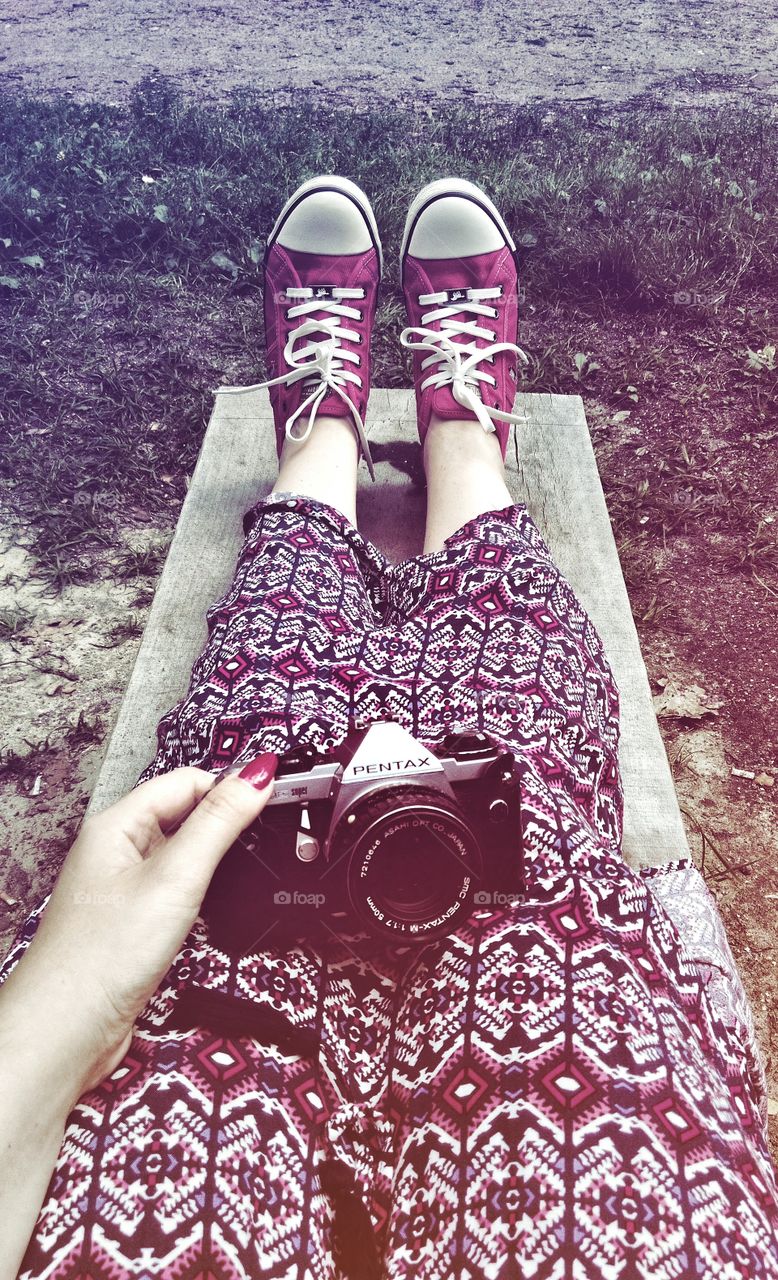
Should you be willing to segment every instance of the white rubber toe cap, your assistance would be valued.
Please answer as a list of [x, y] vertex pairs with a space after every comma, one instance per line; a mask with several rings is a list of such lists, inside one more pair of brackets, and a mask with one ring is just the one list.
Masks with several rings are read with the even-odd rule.
[[419, 217], [408, 243], [408, 252], [414, 257], [427, 260], [476, 255], [499, 250], [505, 246], [505, 240], [487, 213], [475, 203], [458, 196], [438, 198], [426, 208]]
[[415, 199], [408, 214], [401, 255], [409, 253], [417, 259], [438, 260], [454, 257], [464, 257], [493, 252], [508, 246], [513, 250], [515, 245], [499, 212], [487, 195], [473, 183], [456, 178], [439, 180], [427, 185]]
[[287, 215], [277, 237], [278, 243], [292, 251], [317, 253], [327, 255], [356, 254], [368, 251], [373, 243], [364, 215], [351, 198], [341, 192], [319, 189], [303, 196]]

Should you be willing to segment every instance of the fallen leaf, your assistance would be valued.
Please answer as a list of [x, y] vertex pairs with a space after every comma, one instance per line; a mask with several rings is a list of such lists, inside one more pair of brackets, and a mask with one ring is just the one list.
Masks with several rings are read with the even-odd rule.
[[48, 676], [43, 684], [43, 693], [49, 697], [72, 694], [75, 690], [75, 683], [70, 681], [63, 681], [61, 678]]
[[759, 785], [769, 787], [774, 786], [774, 776], [763, 771], [755, 776], [754, 781]]
[[698, 720], [710, 715], [716, 715], [724, 700], [711, 699], [702, 687], [696, 684], [681, 688], [670, 681], [662, 692], [653, 698], [654, 711], [658, 717]]
[[216, 251], [210, 258], [211, 263], [219, 269], [224, 271], [233, 277], [233, 279], [237, 278], [240, 269], [236, 263], [227, 255], [221, 251]]

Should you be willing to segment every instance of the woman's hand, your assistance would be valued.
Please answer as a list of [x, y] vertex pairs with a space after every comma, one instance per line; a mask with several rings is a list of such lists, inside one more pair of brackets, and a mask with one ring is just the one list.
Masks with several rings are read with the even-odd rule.
[[207, 887], [219, 860], [241, 832], [259, 815], [270, 797], [277, 758], [270, 754], [251, 764], [252, 782], [231, 774], [214, 783], [214, 775], [198, 768], [180, 768], [145, 782], [102, 813], [85, 821], [66, 859], [34, 939], [0, 990], [0, 1047], [11, 1042], [36, 1045], [72, 1102], [114, 1070], [128, 1049], [134, 1021], [159, 984], [197, 916]]
[[270, 753], [247, 766], [252, 782], [230, 775], [216, 783], [212, 774], [198, 768], [181, 768], [143, 783], [102, 813], [85, 821], [65, 862], [34, 938], [0, 989], [0, 1241], [0, 1280], [12, 1280], [17, 1274], [60, 1149], [68, 1115], [79, 1096], [116, 1068], [129, 1046], [134, 1020], [158, 985], [194, 921], [218, 861], [242, 831], [261, 812], [270, 797], [277, 758]]

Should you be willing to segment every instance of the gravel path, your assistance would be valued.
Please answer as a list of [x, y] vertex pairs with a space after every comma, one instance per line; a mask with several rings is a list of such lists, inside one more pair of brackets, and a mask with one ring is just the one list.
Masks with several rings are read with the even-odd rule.
[[358, 105], [377, 98], [387, 101], [427, 100], [447, 95], [516, 103], [534, 100], [626, 104], [649, 97], [670, 105], [733, 103], [746, 99], [778, 103], [777, 6], [750, 0], [651, 0], [629, 8], [612, 2], [587, 10], [576, 0], [549, 0], [527, 13], [510, 0], [425, 0], [411, 5], [395, 0], [227, 0], [219, 4], [166, 0], [5, 0], [0, 7], [0, 84], [46, 93], [64, 91], [78, 98], [122, 99], [141, 76], [154, 70], [179, 78], [183, 86], [212, 100], [245, 83], [276, 94], [281, 102], [300, 87]]

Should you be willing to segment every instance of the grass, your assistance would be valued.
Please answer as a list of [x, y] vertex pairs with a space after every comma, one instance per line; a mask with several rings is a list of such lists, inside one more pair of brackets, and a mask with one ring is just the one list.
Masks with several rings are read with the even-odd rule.
[[24, 740], [28, 751], [19, 751], [9, 748], [0, 749], [0, 780], [14, 781], [20, 790], [25, 791], [38, 773], [65, 747], [84, 748], [101, 743], [105, 736], [105, 722], [98, 715], [92, 716], [82, 710], [74, 723], [69, 726], [61, 737], [48, 735], [36, 741]]
[[717, 551], [717, 561], [723, 568], [732, 572], [743, 572], [764, 589], [769, 595], [778, 598], [778, 592], [764, 581], [762, 574], [766, 571], [778, 572], [778, 537], [776, 533], [774, 517], [764, 516], [758, 519], [755, 527], [747, 528], [744, 536], [735, 539], [727, 549]]
[[0, 749], [0, 780], [14, 780], [20, 788], [33, 779], [35, 775], [56, 752], [57, 748], [48, 737], [35, 742], [25, 741], [30, 751], [18, 752], [11, 748]]
[[0, 608], [0, 640], [9, 640], [24, 633], [34, 620], [32, 613], [25, 608], [18, 605], [13, 605], [8, 607]]
[[98, 744], [102, 742], [105, 734], [105, 726], [103, 720], [99, 717], [90, 718], [85, 712], [81, 711], [76, 722], [72, 726], [66, 735], [67, 742], [74, 747], [84, 747]]
[[[775, 120], [750, 110], [677, 113], [644, 110], [622, 115], [516, 106], [502, 112], [373, 110], [342, 116], [307, 102], [278, 111], [245, 91], [220, 108], [197, 106], [160, 78], [140, 82], [126, 107], [4, 97], [0, 116], [0, 409], [3, 460], [0, 479], [12, 506], [36, 530], [36, 550], [54, 586], [87, 579], [119, 520], [173, 519], [196, 458], [215, 385], [262, 377], [261, 265], [265, 239], [281, 203], [301, 180], [326, 170], [354, 178], [370, 194], [383, 235], [388, 270], [375, 334], [373, 384], [409, 386], [408, 366], [396, 339], [403, 318], [396, 259], [407, 204], [423, 182], [450, 172], [487, 183], [519, 244], [527, 366], [525, 390], [576, 392], [607, 404], [617, 423], [673, 392], [677, 404], [705, 395], [707, 373], [699, 381], [678, 367], [676, 334], [696, 335], [702, 357], [713, 362], [755, 430], [773, 424], [778, 380], [773, 334], [753, 322], [744, 299], [776, 282], [778, 145]], [[621, 534], [639, 539], [646, 523], [666, 537], [703, 518], [722, 528], [757, 522], [765, 514], [739, 481], [680, 439], [677, 450], [637, 481], [622, 470], [608, 477], [612, 514]], [[651, 317], [666, 326], [650, 345], [628, 332]], [[597, 325], [618, 314], [623, 341], [608, 348]], [[773, 534], [764, 524], [751, 558], [772, 557]], [[593, 339], [585, 345], [567, 332], [574, 317]], [[721, 344], [721, 315], [742, 321]], [[153, 556], [147, 566], [127, 566], [128, 576], [157, 570]]]
[[129, 639], [139, 638], [143, 635], [144, 623], [137, 615], [131, 615], [123, 619], [114, 626], [107, 635], [105, 645], [94, 643], [99, 648], [111, 649]]

